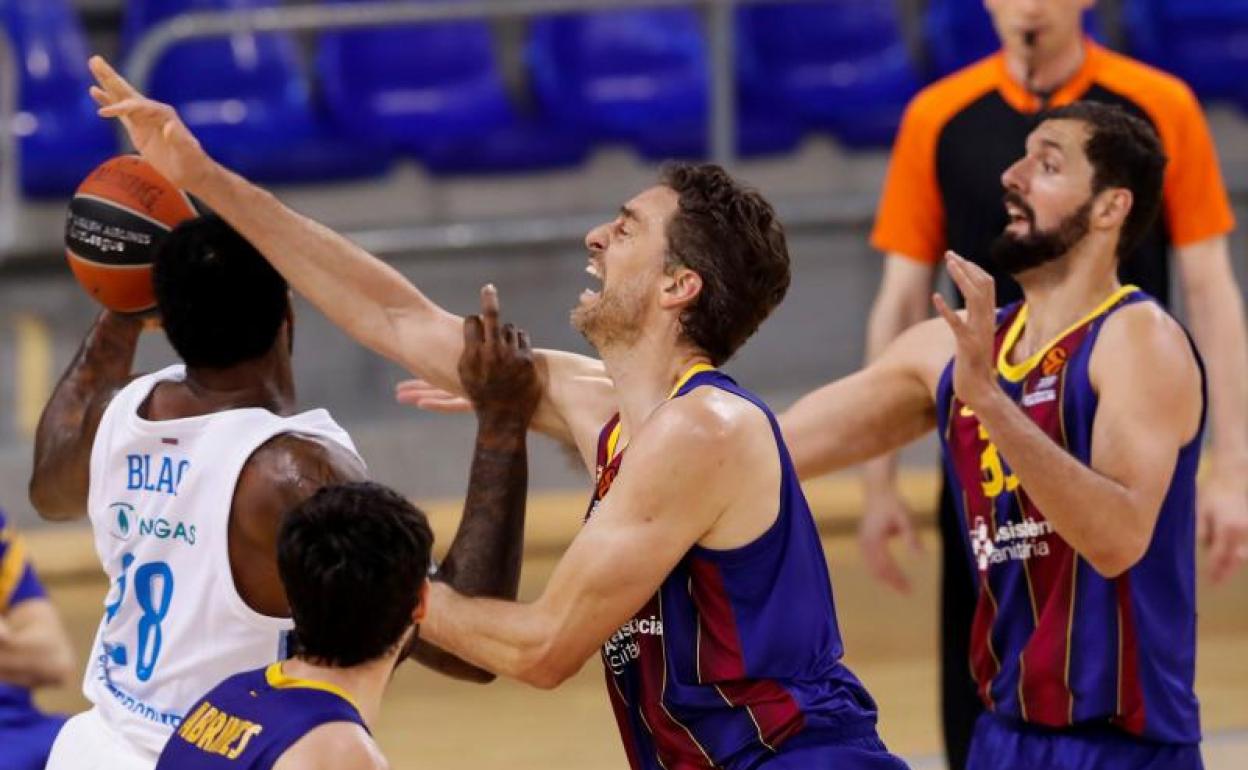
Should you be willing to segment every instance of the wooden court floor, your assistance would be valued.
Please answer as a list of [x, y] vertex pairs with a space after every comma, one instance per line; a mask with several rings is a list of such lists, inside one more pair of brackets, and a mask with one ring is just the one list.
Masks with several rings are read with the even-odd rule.
[[[544, 692], [505, 681], [485, 686], [458, 683], [408, 664], [399, 671], [390, 690], [376, 735], [395, 768], [462, 770], [486, 768], [616, 770], [626, 767], [604, 692], [599, 661], [592, 659], [576, 677], [554, 692]], [[865, 573], [853, 539], [845, 534], [824, 539], [850, 664], [880, 703], [882, 735], [893, 750], [906, 756], [917, 767], [939, 767], [935, 648], [937, 563], [933, 533], [925, 534], [928, 556], [917, 558], [910, 567], [916, 589], [906, 598], [880, 587]], [[1202, 581], [1198, 685], [1208, 742], [1205, 757], [1211, 770], [1248, 768], [1248, 575], [1241, 573], [1231, 584], [1213, 589]], [[103, 580], [78, 578], [51, 580], [52, 596], [62, 609], [82, 662], [100, 615], [105, 586]], [[522, 595], [535, 596], [554, 566], [554, 554], [537, 554], [525, 564]], [[40, 695], [44, 706], [73, 711], [85, 705], [75, 685]]]

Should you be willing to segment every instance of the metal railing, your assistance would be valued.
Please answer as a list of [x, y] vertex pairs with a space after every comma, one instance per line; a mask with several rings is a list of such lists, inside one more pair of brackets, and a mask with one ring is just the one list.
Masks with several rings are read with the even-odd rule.
[[[455, 2], [365, 3], [346, 5], [305, 5], [238, 11], [195, 12], [178, 16], [155, 26], [139, 41], [125, 67], [127, 76], [136, 87], [143, 91], [160, 56], [173, 46], [194, 39], [260, 32], [345, 30], [392, 25], [467, 19], [521, 18], [554, 13], [598, 11], [624, 8], [620, 0], [459, 0]], [[709, 69], [712, 86], [711, 117], [708, 123], [708, 144], [713, 158], [722, 164], [731, 164], [735, 157], [735, 75], [733, 57], [736, 7], [745, 4], [814, 2], [818, 0], [628, 0], [628, 9], [699, 8], [708, 15]]]
[[[734, 57], [735, 11], [741, 5], [812, 2], [816, 0], [575, 0], [458, 0], [442, 2], [373, 2], [345, 5], [299, 5], [241, 11], [195, 12], [176, 16], [153, 27], [139, 40], [123, 69], [132, 84], [144, 91], [159, 60], [173, 46], [192, 40], [249, 33], [345, 30], [452, 20], [522, 18], [554, 13], [628, 9], [696, 8], [706, 14], [711, 92], [708, 143], [712, 159], [729, 168], [735, 163], [737, 128]], [[579, 238], [588, 219], [584, 215], [409, 226], [374, 229], [351, 234], [355, 239], [379, 253], [543, 243]], [[817, 211], [819, 224], [857, 225], [869, 216], [870, 201], [865, 197], [848, 203], [828, 200], [783, 202], [778, 206], [790, 227], [814, 223], [814, 218], [803, 222], [802, 217]], [[0, 180], [0, 225], [13, 216], [18, 202], [15, 162], [6, 162]], [[0, 92], [16, 93], [17, 67], [5, 66], [0, 74]], [[15, 95], [13, 105], [0, 104], [0, 125], [11, 126], [16, 107]], [[11, 141], [5, 142], [16, 161], [17, 152]], [[0, 232], [0, 258], [4, 253], [4, 233]]]

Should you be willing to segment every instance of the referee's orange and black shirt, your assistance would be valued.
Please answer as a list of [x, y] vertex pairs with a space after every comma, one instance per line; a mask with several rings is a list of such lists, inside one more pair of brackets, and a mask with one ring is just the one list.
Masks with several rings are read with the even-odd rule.
[[[1165, 303], [1169, 285], [1168, 246], [1183, 246], [1228, 233], [1235, 225], [1208, 127], [1194, 93], [1179, 79], [1086, 40], [1082, 68], [1044, 103], [1011, 78], [1001, 52], [926, 87], [909, 104], [896, 139], [871, 240], [875, 249], [934, 265], [949, 248], [987, 268], [989, 246], [1007, 225], [1000, 174], [1023, 155], [1025, 141], [1043, 107], [1054, 108], [1082, 99], [1118, 104], [1149, 121], [1159, 134], [1169, 161], [1164, 181], [1163, 213], [1136, 252], [1122, 262], [1121, 276]], [[995, 272], [1000, 306], [1020, 297], [1016, 283]]]

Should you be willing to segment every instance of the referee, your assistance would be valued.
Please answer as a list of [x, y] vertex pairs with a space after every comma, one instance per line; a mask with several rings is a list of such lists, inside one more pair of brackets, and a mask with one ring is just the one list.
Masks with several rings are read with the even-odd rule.
[[[1208, 366], [1212, 433], [1211, 468], [1201, 492], [1199, 518], [1215, 581], [1226, 577], [1248, 554], [1248, 350], [1242, 299], [1231, 268], [1227, 237], [1235, 225], [1209, 132], [1197, 99], [1179, 79], [1102, 48], [1082, 35], [1081, 16], [1095, 0], [985, 0], [1003, 48], [997, 53], [933, 84], [912, 99], [898, 132], [870, 244], [886, 256], [883, 276], [869, 319], [866, 347], [870, 361], [907, 327], [925, 318], [940, 259], [949, 248], [986, 268], [996, 280], [998, 306], [1020, 299], [1018, 285], [988, 262], [988, 246], [1006, 225], [1001, 175], [1018, 156], [1040, 113], [1082, 99], [1118, 104], [1150, 122], [1160, 135], [1169, 162], [1164, 183], [1163, 216], [1121, 268], [1122, 282], [1135, 284], [1165, 304], [1169, 298], [1171, 252], [1183, 287], [1188, 323]], [[942, 491], [939, 516], [943, 559], [941, 624], [942, 716], [949, 768], [963, 769], [972, 729], [983, 707], [973, 689], [968, 660], [975, 592], [954, 507], [946, 488]], [[866, 561], [878, 578], [902, 591], [908, 588], [907, 579], [888, 550], [888, 540], [900, 535], [917, 549], [908, 509], [895, 488], [896, 459], [892, 457], [872, 462], [864, 473], [866, 512], [859, 534]]]

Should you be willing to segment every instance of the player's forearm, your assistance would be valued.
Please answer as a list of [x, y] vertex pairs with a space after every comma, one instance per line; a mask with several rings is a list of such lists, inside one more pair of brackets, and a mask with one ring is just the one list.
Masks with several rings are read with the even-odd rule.
[[459, 392], [458, 378], [454, 375], [460, 349], [460, 319], [435, 305], [399, 272], [329, 228], [290, 209], [270, 193], [215, 163], [196, 193], [253, 244], [298, 292], [359, 343], [442, 387]]
[[907, 383], [884, 377], [869, 369], [834, 382], [804, 396], [780, 416], [779, 421], [799, 478], [805, 480], [858, 464], [886, 453], [894, 452], [931, 429], [935, 417], [931, 409], [917, 408], [912, 397], [916, 389]]
[[1206, 282], [1197, 286], [1189, 286], [1187, 301], [1189, 322], [1193, 337], [1206, 365], [1209, 406], [1209, 424], [1212, 428], [1211, 457], [1215, 474], [1248, 481], [1248, 347], [1242, 298], [1233, 280]]
[[84, 514], [87, 500], [90, 450], [102, 411], [102, 406], [111, 394], [125, 385], [131, 376], [133, 360], [144, 323], [140, 318], [104, 311], [97, 318], [55, 389], [43, 412], [36, 432], [32, 475], [28, 484], [31, 503], [44, 518], [56, 520], [71, 518]]
[[552, 651], [554, 647], [555, 623], [545, 620], [535, 604], [525, 604], [480, 597], [465, 597], [444, 584], [430, 585], [428, 616], [420, 631], [427, 642], [489, 671], [545, 689], [553, 688], [577, 670], [584, 661], [571, 662], [556, 659]]
[[[481, 413], [462, 519], [446, 558], [440, 566], [438, 578], [465, 596], [480, 596], [514, 600], [518, 591], [523, 545], [527, 476], [526, 421], [515, 416]], [[492, 673], [466, 663], [427, 643], [418, 640], [412, 651], [412, 657], [429, 667], [456, 678], [485, 682], [493, 679]]]
[[1114, 577], [1134, 565], [1147, 549], [1158, 513], [1159, 501], [1144, 500], [1139, 494], [1079, 461], [1047, 436], [1002, 390], [974, 405], [975, 413], [990, 439], [1028, 496], [1061, 538], [1105, 577]]

